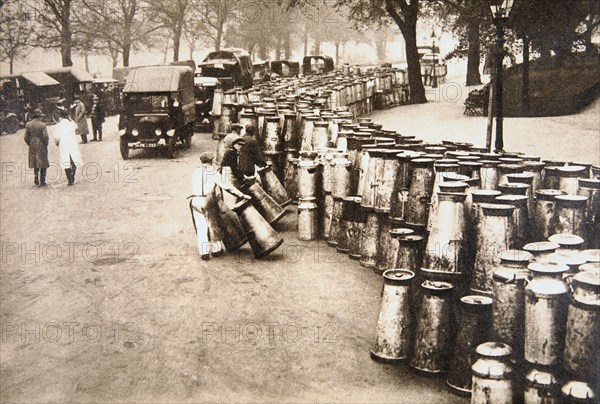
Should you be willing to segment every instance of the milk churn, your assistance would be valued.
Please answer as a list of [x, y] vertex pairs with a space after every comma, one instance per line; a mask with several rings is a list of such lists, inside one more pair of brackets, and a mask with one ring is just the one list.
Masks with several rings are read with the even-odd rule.
[[312, 197], [299, 198], [298, 211], [298, 240], [314, 240], [318, 238], [317, 219], [318, 219], [316, 198]]
[[551, 224], [554, 217], [556, 205], [556, 196], [565, 194], [564, 192], [554, 189], [541, 189], [536, 192], [536, 200], [533, 213], [532, 234], [532, 240], [540, 241], [543, 240], [547, 240], [552, 233]]
[[541, 367], [533, 367], [526, 372], [524, 382], [524, 404], [560, 404], [560, 383], [555, 371], [552, 369]]
[[333, 211], [334, 201], [332, 195], [329, 193], [325, 193], [323, 197], [323, 211], [322, 220], [320, 224], [321, 228], [320, 233], [324, 240], [328, 240], [329, 238], [331, 226]]
[[236, 108], [235, 104], [224, 102], [222, 105], [221, 115], [219, 119], [218, 132], [222, 132], [229, 133], [231, 130], [231, 125], [237, 121]]
[[470, 178], [476, 178], [480, 179], [480, 173], [483, 166], [482, 162], [476, 161], [458, 161], [459, 168], [458, 173], [464, 175], [468, 176]]
[[453, 286], [445, 282], [426, 281], [421, 284], [422, 298], [418, 315], [412, 357], [410, 361], [410, 366], [419, 371], [433, 374], [445, 371], [447, 366], [453, 337], [454, 322], [451, 299]]
[[332, 168], [333, 155], [332, 150], [328, 149], [319, 151], [320, 155], [321, 174], [322, 180], [322, 184], [323, 192], [331, 193], [333, 188], [333, 166]]
[[584, 239], [578, 235], [567, 233], [561, 233], [559, 234], [554, 234], [549, 237], [548, 240], [555, 243], [559, 245], [557, 252], [561, 251], [570, 250], [574, 251], [581, 250], [584, 245]]
[[[370, 154], [370, 150], [376, 149], [378, 145], [369, 143], [370, 144], [362, 144], [360, 155], [359, 173], [357, 189], [357, 196], [363, 196], [363, 191], [365, 187], [366, 177], [367, 179], [367, 173], [369, 166]], [[376, 162], [372, 164], [376, 166]]]
[[480, 162], [482, 165], [480, 172], [481, 184], [481, 190], [496, 190], [499, 182], [499, 174], [498, 167], [500, 163], [498, 161], [486, 160], [481, 160]]
[[558, 166], [549, 166], [548, 163], [544, 169], [544, 177], [543, 188], [548, 189], [554, 189], [559, 190], [560, 178], [558, 174]]
[[393, 268], [395, 263], [389, 260], [390, 256], [394, 254], [394, 242], [397, 241], [392, 238], [391, 229], [398, 227], [402, 223], [390, 219], [387, 215], [383, 214], [384, 216], [379, 231], [377, 243], [375, 263], [375, 272], [380, 273]]
[[561, 397], [562, 399], [561, 404], [593, 404], [598, 402], [597, 396], [592, 389], [589, 384], [584, 382], [578, 381], [568, 381], [561, 389]]
[[556, 366], [560, 364], [563, 356], [568, 300], [567, 286], [561, 276], [570, 269], [567, 265], [544, 262], [544, 263], [535, 262], [530, 264], [528, 268], [532, 274], [532, 278], [526, 289], [525, 309], [524, 356], [529, 363], [547, 366]]
[[[350, 180], [352, 164], [348, 157], [347, 153], [341, 152], [333, 153], [332, 167], [330, 180], [332, 188], [332, 193], [334, 197], [344, 197], [350, 195]], [[324, 177], [324, 184], [326, 180]]]
[[300, 148], [300, 138], [298, 130], [296, 118], [296, 114], [292, 112], [284, 114], [283, 134], [284, 146], [285, 149], [296, 149], [296, 150]]
[[328, 123], [324, 121], [316, 121], [313, 125], [313, 134], [312, 138], [313, 144], [313, 150], [319, 150], [324, 149], [329, 147], [328, 128]]
[[248, 200], [240, 200], [233, 208], [239, 217], [245, 233], [248, 237], [253, 253], [256, 258], [261, 258], [266, 256], [275, 250], [283, 243], [283, 239], [270, 225]]
[[337, 238], [336, 251], [342, 253], [348, 253], [350, 241], [349, 239], [350, 235], [349, 231], [356, 215], [356, 201], [355, 197], [342, 197], [342, 207]]
[[[510, 184], [524, 184], [528, 185], [528, 187], [525, 194], [528, 198], [527, 208], [529, 215], [532, 215], [534, 210], [535, 202], [533, 186], [534, 175], [529, 172], [525, 172], [518, 174], [510, 174], [506, 176]], [[505, 193], [511, 193], [502, 189], [500, 190]], [[516, 193], [516, 190], [514, 194], [520, 195], [520, 193]]]
[[542, 189], [543, 185], [543, 170], [545, 166], [545, 163], [537, 161], [527, 161], [524, 163], [525, 169], [524, 174], [529, 173], [533, 175], [532, 186], [532, 194], [535, 195], [537, 190]]
[[[596, 235], [600, 233], [598, 226], [600, 223], [600, 180], [594, 179], [585, 179], [579, 178], [579, 185], [577, 193], [578, 195], [587, 197], [586, 218], [588, 223], [592, 224], [591, 233]], [[595, 221], [595, 227], [593, 226]]]
[[517, 360], [521, 360], [523, 353], [523, 340], [525, 297], [525, 286], [529, 273], [527, 267], [533, 256], [526, 251], [518, 250], [508, 250], [501, 253], [501, 260], [500, 265], [493, 273], [493, 324], [492, 328], [494, 341], [502, 342], [512, 347]]
[[374, 209], [379, 212], [388, 213], [390, 212], [390, 203], [399, 164], [397, 157], [397, 150], [390, 149], [383, 151], [383, 159], [378, 163], [382, 164], [382, 168], [377, 170], [382, 176], [376, 179], [378, 184], [377, 191], [375, 198]]
[[501, 163], [498, 167], [499, 180], [499, 184], [504, 184], [508, 183], [507, 175], [510, 174], [522, 173], [524, 170], [524, 166], [519, 164], [503, 164]]
[[371, 357], [375, 360], [383, 362], [395, 362], [404, 360], [408, 357], [413, 328], [410, 300], [410, 286], [415, 276], [413, 272], [402, 269], [392, 269], [384, 272], [383, 276], [384, 284], [380, 309], [377, 324], [375, 344], [371, 350]]
[[549, 241], [542, 241], [536, 242], [529, 243], [523, 246], [523, 250], [533, 255], [533, 260], [540, 262], [541, 261], [546, 261], [548, 256], [555, 252], [560, 247], [557, 243]]
[[576, 195], [560, 195], [555, 197], [556, 203], [555, 213], [550, 225], [550, 233], [569, 233], [578, 235], [586, 240], [589, 236], [586, 232], [586, 226], [585, 217], [587, 205], [587, 197]]
[[286, 212], [284, 207], [283, 208], [263, 189], [257, 181], [248, 181], [239, 187], [241, 191], [251, 196], [252, 196], [252, 203], [256, 209], [264, 218], [268, 223], [273, 224], [284, 216]]
[[586, 262], [595, 263], [600, 263], [600, 249], [589, 249], [582, 251], [582, 254], [586, 260]]
[[286, 149], [285, 154], [284, 166], [283, 171], [283, 184], [288, 194], [294, 203], [298, 200], [298, 151], [294, 149]]
[[411, 161], [411, 168], [412, 172], [406, 206], [405, 217], [406, 222], [409, 227], [424, 231], [427, 224], [427, 220], [429, 209], [429, 204], [433, 188], [434, 179], [433, 164], [433, 160], [429, 159], [416, 158]]
[[286, 190], [274, 172], [272, 166], [267, 166], [258, 170], [264, 190], [283, 208], [291, 203], [291, 199]]
[[528, 203], [528, 197], [521, 195], [501, 195], [495, 199], [500, 203], [514, 206], [513, 217], [514, 223], [516, 230], [516, 237], [514, 241], [513, 247], [519, 249], [529, 242], [530, 238], [529, 232], [530, 230], [528, 210], [527, 201]]
[[223, 243], [228, 252], [234, 252], [243, 246], [248, 240], [238, 216], [218, 197], [216, 205], [218, 212], [219, 222], [219, 227], [221, 228], [222, 232]]
[[349, 249], [348, 254], [351, 259], [359, 260], [361, 256], [361, 245], [363, 234], [367, 219], [367, 210], [360, 205], [360, 197], [354, 197], [355, 211], [355, 215], [353, 221], [350, 225], [348, 232], [349, 236]]
[[563, 276], [569, 284], [571, 277], [578, 272], [580, 266], [586, 263], [586, 260], [581, 251], [573, 250], [565, 250], [559, 249], [554, 253], [547, 256], [542, 262], [550, 262], [564, 264], [569, 267], [569, 271]]
[[343, 208], [343, 198], [332, 198], [333, 204], [331, 210], [332, 211], [327, 240], [328, 245], [333, 246], [338, 246], [338, 238], [341, 227], [341, 220]]
[[559, 179], [559, 190], [561, 190], [567, 194], [576, 195], [578, 190], [579, 185], [578, 178], [586, 178], [588, 177], [585, 172], [587, 167], [579, 166], [565, 166], [563, 167], [558, 167], [557, 172]]
[[313, 159], [316, 157], [316, 153], [304, 153], [300, 152], [300, 159], [298, 162], [298, 195], [301, 197], [314, 197], [317, 193], [317, 183], [319, 182], [320, 172], [320, 165]]
[[600, 274], [591, 272], [581, 272], [572, 277], [571, 288], [571, 300], [568, 308], [564, 356], [564, 367], [574, 379], [594, 383], [598, 382], [600, 375], [600, 356], [597, 346], [600, 336]]
[[241, 135], [243, 135], [244, 134], [247, 127], [254, 127], [258, 134], [258, 116], [253, 112], [242, 112], [240, 115], [239, 123], [242, 127], [242, 130]]
[[[404, 266], [398, 266], [399, 253], [400, 247], [400, 239], [409, 235], [413, 235], [414, 230], [406, 228], [395, 227], [389, 230], [391, 238], [390, 245], [386, 259], [385, 263], [382, 267], [393, 268], [407, 268]], [[392, 224], [399, 223], [401, 222], [396, 221], [388, 217], [388, 220], [392, 220]], [[412, 268], [417, 268], [419, 267], [411, 263], [411, 269]], [[406, 264], [410, 264], [409, 262], [405, 260], [401, 263]], [[402, 254], [406, 255], [405, 250]]]
[[449, 387], [460, 394], [471, 394], [472, 379], [470, 370], [476, 359], [476, 348], [481, 344], [490, 340], [491, 334], [491, 323], [492, 301], [489, 297], [471, 295], [460, 298], [460, 318], [458, 322], [458, 330], [450, 363], [447, 381]]
[[476, 348], [477, 359], [471, 368], [472, 375], [471, 404], [512, 404], [519, 401], [514, 400], [515, 393], [514, 382], [514, 372], [511, 363], [511, 358], [512, 350], [510, 346], [500, 342], [485, 342]]
[[422, 260], [422, 252], [424, 244], [424, 237], [419, 235], [409, 234], [397, 238], [398, 242], [398, 246], [397, 259], [395, 267], [400, 268], [406, 268], [416, 273], [421, 268]]
[[379, 185], [378, 179], [380, 179], [383, 173], [384, 159], [383, 161], [384, 149], [369, 149], [368, 152], [369, 156], [368, 160], [368, 164], [365, 175], [364, 187], [362, 193], [362, 198], [361, 205], [366, 208], [374, 208], [375, 204], [375, 201]]
[[264, 151], [278, 151], [282, 149], [282, 142], [280, 136], [280, 120], [278, 116], [267, 116], [265, 123], [265, 132], [263, 148]]
[[431, 270], [455, 273], [461, 273], [464, 269], [465, 262], [464, 237], [464, 201], [467, 195], [458, 193], [454, 193], [438, 192], [438, 206], [437, 213], [434, 218], [424, 254], [424, 259], [423, 266]]
[[404, 220], [404, 210], [408, 192], [408, 186], [410, 178], [410, 161], [416, 154], [412, 152], [404, 152], [402, 153], [396, 154], [398, 161], [398, 166], [390, 200], [390, 211], [389, 216], [394, 219], [399, 220]]
[[319, 120], [319, 117], [312, 115], [303, 115], [301, 123], [301, 142], [300, 151], [309, 151], [316, 150], [313, 147], [313, 137], [314, 123]]
[[377, 252], [377, 246], [380, 229], [385, 218], [385, 216], [372, 210], [367, 210], [367, 218], [361, 241], [360, 253], [361, 257], [359, 261], [360, 265], [371, 268], [375, 267], [375, 263]]
[[492, 291], [492, 280], [493, 270], [499, 266], [501, 252], [513, 248], [515, 236], [515, 231], [513, 217], [514, 206], [506, 205], [481, 204], [483, 214], [477, 225], [476, 232], [476, 249], [474, 264], [474, 268], [471, 286], [471, 290], [476, 293], [487, 295], [491, 295]]

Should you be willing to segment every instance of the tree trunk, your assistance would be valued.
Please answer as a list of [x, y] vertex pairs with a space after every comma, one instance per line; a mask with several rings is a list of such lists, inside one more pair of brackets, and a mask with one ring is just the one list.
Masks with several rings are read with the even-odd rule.
[[15, 59], [14, 56], [11, 55], [9, 65], [9, 74], [13, 75], [14, 59]]
[[335, 61], [336, 65], [339, 65], [340, 61], [339, 59], [339, 55], [340, 45], [341, 45], [340, 41], [336, 41], [335, 44]]
[[320, 55], [321, 51], [321, 44], [320, 40], [316, 39], [315, 40], [315, 41], [313, 49], [313, 54], [316, 55]]
[[304, 56], [307, 56], [308, 54], [308, 37], [309, 37], [308, 33], [308, 29], [307, 28], [304, 32]]
[[179, 24], [174, 28], [173, 35], [173, 61], [175, 62], [179, 61], [180, 42], [181, 40], [182, 30], [182, 26], [183, 25]]
[[62, 63], [63, 67], [68, 67], [73, 65], [72, 58], [72, 34], [70, 25], [70, 21], [66, 21], [62, 26], [61, 39], [61, 53]]
[[417, 47], [416, 28], [416, 24], [408, 27], [402, 33], [405, 41], [408, 70], [408, 75], [410, 91], [410, 103], [426, 103], [427, 101], [421, 75], [421, 69]]
[[530, 43], [528, 35], [523, 35], [523, 64], [522, 69], [523, 73], [522, 94], [523, 109], [526, 117], [528, 116], [529, 110], [529, 65], [530, 53], [529, 49]]
[[482, 84], [479, 70], [480, 62], [480, 41], [479, 22], [476, 20], [471, 20], [469, 23], [467, 28], [468, 32], [468, 54], [467, 67], [466, 86], [473, 86]]
[[131, 43], [128, 42], [123, 45], [123, 66], [128, 68], [130, 61]]
[[386, 60], [387, 56], [386, 47], [387, 43], [386, 39], [376, 38], [375, 43], [376, 48], [377, 56], [380, 62]]
[[284, 50], [284, 56], [286, 60], [287, 60], [291, 59], [292, 55], [291, 42], [290, 34], [289, 31], [286, 35], [285, 39]]
[[221, 48], [221, 44], [223, 31], [223, 27], [221, 24], [217, 30], [215, 41], [214, 43], [215, 51], [219, 51]]
[[87, 52], [84, 53], [85, 70], [89, 73], [90, 73], [89, 64], [89, 56]]

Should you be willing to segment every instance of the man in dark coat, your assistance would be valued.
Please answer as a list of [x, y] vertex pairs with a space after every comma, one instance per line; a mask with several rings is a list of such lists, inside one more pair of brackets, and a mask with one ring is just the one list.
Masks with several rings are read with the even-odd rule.
[[255, 166], [262, 167], [266, 166], [260, 146], [255, 136], [256, 132], [256, 127], [248, 125], [245, 129], [245, 133], [243, 137], [244, 143], [240, 151], [238, 167], [240, 172], [243, 176], [250, 177], [255, 176]]
[[102, 141], [102, 125], [105, 121], [104, 103], [97, 95], [93, 95], [93, 105], [91, 111], [91, 115], [92, 131], [93, 137], [92, 141]]
[[48, 155], [48, 147], [49, 137], [46, 125], [42, 120], [44, 115], [40, 109], [36, 109], [33, 113], [33, 119], [26, 124], [24, 139], [29, 148], [29, 168], [34, 168], [35, 179], [34, 181], [35, 185], [46, 186], [46, 171], [49, 166]]

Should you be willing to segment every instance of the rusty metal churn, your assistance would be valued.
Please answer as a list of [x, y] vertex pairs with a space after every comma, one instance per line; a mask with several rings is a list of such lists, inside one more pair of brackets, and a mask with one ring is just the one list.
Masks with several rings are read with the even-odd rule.
[[424, 242], [424, 237], [419, 235], [409, 234], [397, 238], [398, 240], [398, 247], [397, 258], [395, 267], [408, 269], [416, 273], [421, 268], [422, 258], [422, 253]]
[[568, 194], [572, 195], [576, 195], [578, 190], [579, 185], [578, 178], [587, 178], [586, 167], [582, 166], [575, 166], [571, 165], [557, 168], [557, 172], [559, 179], [559, 185], [558, 189]]
[[237, 213], [245, 233], [248, 237], [253, 253], [256, 258], [261, 258], [266, 256], [275, 250], [283, 243], [283, 239], [270, 225], [248, 200], [242, 200], [233, 207], [233, 211]]
[[505, 205], [481, 204], [482, 216], [477, 225], [476, 232], [476, 249], [473, 274], [471, 286], [472, 291], [479, 294], [491, 295], [492, 291], [492, 281], [493, 271], [497, 268], [500, 263], [500, 252], [513, 248], [515, 235], [513, 216], [514, 206]]
[[600, 274], [591, 272], [580, 272], [573, 277], [571, 283], [571, 300], [568, 308], [564, 356], [564, 368], [574, 379], [596, 384], [600, 381], [600, 356], [598, 348], [598, 341], [600, 341]]
[[541, 189], [536, 192], [536, 200], [532, 217], [533, 221], [531, 234], [532, 240], [539, 241], [545, 240], [552, 234], [551, 225], [553, 219], [556, 206], [556, 197], [560, 195], [564, 195], [563, 191], [552, 189]]
[[363, 209], [367, 210], [367, 217], [361, 241], [360, 252], [360, 258], [359, 262], [361, 266], [372, 268], [375, 267], [375, 263], [377, 252], [377, 246], [380, 229], [385, 218], [385, 215], [378, 213], [371, 209], [368, 209], [363, 207]]
[[411, 166], [412, 172], [406, 207], [405, 221], [408, 226], [418, 231], [424, 232], [428, 221], [429, 205], [433, 189], [434, 177], [433, 164], [435, 160], [421, 158], [411, 159]]
[[433, 374], [445, 371], [447, 366], [453, 338], [454, 321], [451, 300], [453, 287], [450, 283], [427, 280], [421, 284], [422, 299], [417, 317], [417, 323], [410, 366], [418, 371]]
[[297, 118], [294, 112], [284, 113], [283, 133], [284, 149], [294, 149], [298, 150], [300, 147], [300, 138], [296, 122]]
[[413, 328], [410, 300], [410, 287], [415, 275], [412, 271], [401, 269], [392, 269], [384, 272], [383, 277], [384, 284], [379, 314], [377, 323], [375, 344], [371, 350], [371, 357], [378, 361], [392, 363], [404, 360], [408, 357]]
[[281, 130], [280, 125], [280, 120], [279, 116], [275, 115], [276, 116], [267, 116], [265, 120], [265, 131], [263, 147], [263, 151], [279, 151], [283, 149], [282, 142], [280, 134]]
[[471, 394], [472, 379], [470, 371], [472, 366], [476, 359], [476, 348], [481, 344], [490, 340], [491, 334], [491, 323], [492, 299], [489, 297], [471, 295], [460, 298], [460, 318], [458, 322], [458, 330], [450, 363], [448, 375], [446, 382], [451, 389], [460, 394]]
[[551, 366], [560, 365], [563, 356], [568, 300], [567, 286], [562, 277], [569, 269], [568, 265], [545, 262], [541, 263], [535, 262], [527, 266], [533, 276], [526, 288], [525, 310], [524, 357], [528, 362], [536, 365]]
[[348, 254], [351, 259], [358, 260], [361, 258], [360, 251], [363, 234], [367, 219], [367, 210], [360, 205], [361, 199], [360, 197], [353, 197], [353, 202], [355, 205], [355, 215], [353, 221], [350, 225], [348, 230], [349, 240], [349, 249]]
[[555, 369], [542, 367], [536, 367], [534, 366], [526, 372], [523, 385], [523, 396], [524, 404], [560, 404], [560, 389], [561, 385]]
[[389, 258], [393, 253], [395, 240], [392, 238], [391, 229], [399, 226], [401, 222], [395, 221], [384, 215], [379, 231], [376, 250], [375, 265], [374, 271], [378, 273], [382, 273], [386, 270], [394, 268], [394, 263], [389, 262]]
[[466, 195], [462, 193], [454, 193], [438, 192], [438, 205], [425, 250], [423, 266], [434, 271], [447, 272], [458, 274], [462, 272], [465, 264], [464, 235], [464, 203]]
[[496, 190], [499, 183], [499, 174], [498, 167], [500, 163], [499, 161], [485, 160], [479, 161], [482, 165], [480, 170], [481, 186], [481, 190]]
[[283, 185], [285, 188], [293, 203], [296, 203], [298, 199], [298, 151], [294, 149], [285, 149], [285, 157], [283, 171]]
[[259, 176], [260, 176], [262, 185], [265, 191], [283, 208], [287, 206], [291, 203], [291, 199], [286, 190], [273, 170], [272, 166], [267, 166], [262, 168], [258, 169]]
[[356, 202], [355, 197], [341, 197], [342, 202], [342, 206], [337, 237], [336, 251], [342, 253], [348, 253], [350, 240], [349, 241], [350, 234], [348, 230], [352, 225], [352, 223], [356, 214]]
[[561, 387], [561, 404], [594, 404], [598, 403], [598, 399], [596, 394], [592, 388], [589, 384], [581, 381], [575, 381], [571, 380]]
[[[400, 239], [406, 236], [414, 234], [414, 230], [406, 228], [395, 227], [389, 230], [390, 236], [391, 238], [389, 247], [385, 258], [381, 265], [382, 268], [386, 268], [390, 269], [395, 268], [408, 268], [406, 267], [397, 265], [400, 246]], [[389, 221], [390, 219], [392, 223], [402, 223], [396, 220], [388, 218]], [[418, 267], [411, 264], [411, 268]]]
[[304, 197], [299, 199], [297, 210], [298, 212], [298, 239], [307, 241], [310, 240], [314, 240], [318, 238], [318, 229], [317, 222], [318, 218], [316, 198], [312, 197]]
[[511, 364], [511, 360], [512, 350], [510, 346], [500, 342], [485, 342], [476, 348], [477, 359], [471, 368], [472, 377], [471, 404], [512, 404], [518, 402], [515, 398], [514, 370]]
[[525, 285], [528, 279], [529, 272], [527, 267], [533, 256], [526, 251], [518, 250], [508, 250], [501, 253], [501, 264], [493, 273], [493, 297], [492, 324], [493, 340], [504, 343], [512, 347], [517, 360], [523, 357], [523, 340], [525, 297]]
[[516, 236], [512, 247], [517, 249], [521, 248], [530, 241], [531, 237], [529, 233], [531, 229], [529, 224], [528, 205], [528, 197], [521, 195], [501, 195], [495, 199], [499, 203], [514, 206], [513, 217], [514, 224], [516, 231]]
[[576, 195], [560, 195], [555, 197], [556, 204], [555, 213], [550, 225], [550, 230], [551, 234], [562, 233], [570, 233], [580, 236], [585, 240], [590, 237], [586, 232], [586, 221], [587, 197]]
[[328, 245], [333, 246], [337, 246], [338, 242], [338, 238], [341, 227], [341, 220], [343, 208], [343, 198], [332, 198], [331, 213], [331, 217], [329, 226], [329, 230], [327, 240]]
[[284, 216], [286, 212], [285, 208], [281, 207], [260, 185], [257, 181], [253, 180], [245, 183], [239, 187], [241, 191], [251, 196], [252, 196], [252, 203], [256, 209], [264, 218], [269, 224], [272, 224], [279, 220]]

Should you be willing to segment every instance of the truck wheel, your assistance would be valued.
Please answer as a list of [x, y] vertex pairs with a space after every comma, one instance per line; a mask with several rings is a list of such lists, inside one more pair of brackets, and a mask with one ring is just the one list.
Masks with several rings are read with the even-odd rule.
[[19, 128], [19, 122], [17, 117], [15, 116], [9, 116], [4, 123], [4, 128], [8, 134], [12, 134], [16, 132]]
[[127, 140], [123, 137], [121, 137], [120, 140], [120, 152], [123, 159], [126, 160], [129, 158], [129, 148]]
[[176, 145], [177, 141], [175, 137], [174, 136], [170, 138], [169, 139], [167, 145], [167, 157], [170, 159], [174, 159], [176, 156], [177, 150]]

